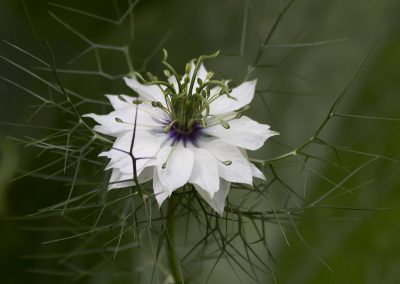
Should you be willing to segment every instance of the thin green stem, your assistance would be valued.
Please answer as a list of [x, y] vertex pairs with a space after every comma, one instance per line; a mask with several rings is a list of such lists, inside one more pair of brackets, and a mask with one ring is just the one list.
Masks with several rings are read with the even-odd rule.
[[183, 284], [184, 282], [181, 273], [176, 254], [174, 242], [175, 230], [175, 219], [176, 217], [174, 213], [175, 209], [177, 205], [177, 198], [175, 194], [172, 194], [168, 202], [168, 206], [167, 229], [168, 236], [167, 243], [167, 251], [170, 268], [173, 277], [176, 284]]
[[245, 78], [245, 81], [249, 78], [251, 74], [258, 66], [258, 64], [261, 58], [264, 53], [266, 47], [270, 41], [276, 30], [283, 17], [292, 5], [293, 4], [295, 0], [291, 0], [284, 8], [279, 14], [269, 32], [267, 36], [261, 45], [254, 61], [252, 65], [248, 66], [248, 71]]

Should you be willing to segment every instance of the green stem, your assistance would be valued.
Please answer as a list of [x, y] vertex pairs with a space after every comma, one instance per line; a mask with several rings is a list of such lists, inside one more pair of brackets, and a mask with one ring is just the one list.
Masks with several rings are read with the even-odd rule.
[[174, 213], [177, 203], [177, 199], [175, 194], [172, 194], [168, 202], [168, 206], [167, 229], [168, 234], [167, 245], [167, 251], [170, 268], [173, 277], [176, 284], [182, 284], [184, 283], [179, 266], [176, 253], [174, 244], [175, 228], [175, 219], [176, 217]]

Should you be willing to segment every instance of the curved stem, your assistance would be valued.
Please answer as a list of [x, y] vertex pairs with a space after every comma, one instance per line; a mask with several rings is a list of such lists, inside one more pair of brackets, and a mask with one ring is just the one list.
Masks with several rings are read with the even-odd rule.
[[168, 206], [167, 229], [168, 236], [167, 241], [167, 251], [170, 269], [173, 277], [176, 284], [182, 284], [184, 283], [178, 262], [174, 244], [175, 228], [175, 216], [174, 212], [177, 205], [177, 199], [175, 194], [172, 194], [168, 202]]

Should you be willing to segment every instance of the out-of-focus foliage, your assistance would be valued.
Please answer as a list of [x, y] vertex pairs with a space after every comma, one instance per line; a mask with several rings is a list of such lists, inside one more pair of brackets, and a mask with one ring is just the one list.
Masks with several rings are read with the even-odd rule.
[[[376, 39], [380, 38], [369, 59], [346, 96], [339, 113], [364, 117], [337, 117], [322, 134], [327, 140], [346, 149], [387, 156], [395, 159], [399, 158], [400, 122], [395, 119], [373, 119], [373, 117], [399, 118], [400, 64], [400, 21], [398, 14], [400, 4], [397, 0], [339, 1], [297, 0], [279, 24], [268, 48], [261, 60], [266, 66], [253, 74], [257, 79], [260, 92], [252, 105], [250, 116], [267, 123], [282, 134], [280, 138], [251, 156], [258, 159], [265, 159], [277, 156], [299, 146], [312, 136], [335, 99], [347, 84], [358, 64], [372, 47]], [[81, 33], [97, 43], [114, 44], [126, 44], [121, 38], [132, 36], [132, 62], [135, 69], [143, 68], [156, 73], [160, 71], [158, 46], [168, 49], [173, 66], [183, 66], [191, 58], [218, 50], [222, 51], [220, 58], [208, 64], [219, 73], [238, 82], [242, 81], [247, 71], [247, 65], [253, 62], [260, 41], [264, 39], [285, 2], [268, 0], [230, 1], [144, 0], [134, 7], [134, 35], [124, 26], [120, 28], [99, 23], [61, 9], [42, 0], [24, 1], [42, 40], [50, 42], [60, 68], [79, 66], [66, 63], [87, 47], [87, 43], [58, 23], [48, 12], [70, 23]], [[278, 226], [269, 233], [268, 240], [270, 248], [277, 262], [278, 283], [397, 283], [400, 276], [399, 232], [398, 211], [385, 209], [400, 207], [399, 168], [395, 163], [382, 160], [374, 164], [351, 181], [355, 191], [345, 194], [341, 191], [330, 199], [325, 200], [324, 206], [332, 205], [332, 209], [318, 210], [305, 210], [297, 222], [300, 235], [290, 226], [284, 226], [288, 246]], [[39, 273], [35, 255], [52, 255], [59, 251], [74, 250], [83, 240], [72, 243], [40, 244], [57, 236], [50, 229], [59, 225], [58, 221], [41, 219], [34, 222], [50, 230], [24, 230], [34, 224], [5, 218], [0, 221], [0, 278], [2, 283], [71, 283], [72, 275], [58, 276]], [[3, 143], [0, 165], [0, 193], [2, 214], [12, 217], [30, 214], [41, 208], [63, 201], [68, 196], [68, 187], [57, 181], [26, 177], [7, 184], [19, 158], [19, 176], [27, 169], [35, 169], [42, 157], [28, 148], [20, 147], [18, 155], [13, 149], [13, 144]], [[0, 86], [0, 129], [1, 141], [8, 137], [34, 137], [41, 134], [40, 130], [9, 125], [15, 123], [30, 123], [55, 127], [64, 124], [63, 117], [55, 111], [30, 118], [38, 102], [21, 90], [1, 81]], [[21, 2], [12, 0], [1, 0], [0, 5], [0, 38], [38, 55], [40, 52], [27, 22]], [[111, 80], [85, 75], [62, 74], [62, 79], [70, 88], [78, 90], [90, 99], [102, 100], [105, 93], [128, 92], [121, 80]], [[55, 2], [109, 18], [116, 18], [128, 8], [128, 1], [84, 1], [72, 0]], [[298, 170], [293, 169], [293, 161], [279, 164], [278, 171], [288, 184], [297, 188], [305, 186], [305, 196], [311, 200], [317, 199], [326, 188], [326, 180], [311, 179], [310, 184], [297, 179]], [[94, 276], [86, 277], [83, 272], [78, 279], [79, 283], [142, 283], [138, 280], [112, 274], [120, 271], [118, 265], [109, 258], [109, 264]], [[122, 53], [103, 49], [99, 54], [111, 75], [128, 72]], [[29, 89], [37, 88], [40, 84], [21, 72], [15, 70], [3, 60], [0, 64], [0, 75], [21, 83]], [[34, 67], [38, 64], [3, 42], [0, 45], [0, 55], [14, 60], [24, 66]], [[228, 264], [224, 262], [213, 274], [209, 283], [241, 283], [232, 272]], [[318, 168], [319, 173], [333, 179], [339, 175], [338, 170], [315, 160], [312, 165]], [[338, 163], [351, 167], [360, 163], [360, 157], [339, 153]], [[125, 267], [146, 265], [149, 261], [145, 255], [135, 256]], [[92, 71], [95, 67], [95, 58], [88, 56], [78, 63]], [[335, 157], [333, 152], [315, 149], [321, 155]], [[317, 259], [316, 254], [330, 265], [332, 273]], [[284, 198], [277, 192], [276, 203], [283, 202]], [[263, 275], [269, 283], [273, 283], [272, 275]], [[348, 208], [373, 209], [378, 210], [352, 210]], [[300, 43], [314, 43], [304, 47]]]
[[7, 207], [7, 203], [6, 199], [8, 187], [12, 178], [15, 173], [18, 160], [17, 153], [14, 146], [9, 141], [1, 141], [0, 148], [1, 159], [0, 160], [0, 216], [6, 213]]

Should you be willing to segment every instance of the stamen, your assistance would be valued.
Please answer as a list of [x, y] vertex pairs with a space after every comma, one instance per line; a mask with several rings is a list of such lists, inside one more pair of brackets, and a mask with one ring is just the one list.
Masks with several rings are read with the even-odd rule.
[[189, 63], [187, 63], [185, 67], [185, 72], [186, 74], [190, 74], [191, 68], [191, 64]]
[[[203, 77], [199, 78], [197, 77], [204, 60], [214, 58], [218, 55], [219, 52], [209, 55], [204, 55], [186, 64], [185, 69], [186, 74], [182, 77], [178, 75], [175, 69], [167, 62], [168, 54], [166, 50], [163, 50], [163, 59], [162, 63], [165, 67], [164, 73], [167, 78], [166, 82], [159, 79], [151, 73], [147, 74], [151, 81], [146, 81], [139, 75], [135, 75], [144, 81], [146, 86], [154, 85], [159, 87], [163, 93], [165, 100], [165, 104], [158, 101], [151, 102], [152, 106], [159, 108], [165, 112], [168, 117], [163, 125], [162, 131], [169, 136], [173, 144], [182, 141], [185, 146], [188, 142], [195, 144], [198, 139], [202, 134], [202, 130], [207, 126], [207, 121], [210, 114], [210, 104], [220, 96], [225, 95], [234, 99], [229, 95], [231, 91], [224, 80], [210, 80], [214, 77], [214, 72], [209, 72]], [[230, 126], [226, 119], [216, 118], [216, 123], [221, 123], [225, 129], [229, 129]], [[219, 90], [215, 93], [210, 91], [217, 87]], [[174, 78], [173, 83], [169, 78]], [[234, 115], [229, 119], [234, 119]], [[194, 84], [199, 85], [195, 88]]]
[[168, 78], [172, 76], [169, 70], [163, 70], [165, 76]]
[[171, 155], [175, 148], [176, 147], [172, 147], [171, 150], [168, 155], [166, 160], [162, 165], [162, 169], [166, 169], [168, 161]]
[[235, 117], [235, 119], [240, 119], [243, 115], [243, 113], [239, 112], [238, 112]]
[[123, 95], [118, 95], [118, 99], [122, 101], [122, 102], [126, 102], [126, 100], [121, 96]]
[[219, 51], [218, 51], [213, 54], [209, 55], [203, 55], [199, 57], [196, 63], [195, 69], [192, 76], [190, 83], [189, 92], [189, 94], [192, 94], [193, 87], [197, 76], [197, 74], [200, 68], [202, 62], [206, 59], [211, 59], [217, 57], [219, 53]]
[[225, 129], [229, 129], [230, 127], [229, 123], [223, 120], [220, 120], [221, 124]]
[[173, 121], [167, 125], [164, 129], [164, 133], [168, 133], [171, 129], [173, 125], [178, 121], [176, 120]]

